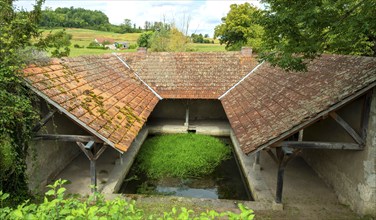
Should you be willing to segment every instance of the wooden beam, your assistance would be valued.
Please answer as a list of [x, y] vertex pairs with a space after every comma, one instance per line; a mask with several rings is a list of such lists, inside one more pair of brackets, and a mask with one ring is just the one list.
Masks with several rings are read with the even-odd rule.
[[[321, 112], [309, 120], [306, 121], [296, 126], [289, 130], [282, 133], [276, 137], [259, 146], [258, 149], [259, 150], [269, 147], [275, 143], [282, 140], [286, 139], [286, 138], [302, 129], [303, 129], [309, 126], [318, 121], [324, 117], [330, 112], [335, 111], [339, 109], [351, 101], [363, 95], [367, 92], [372, 89], [376, 86], [376, 82], [373, 82], [366, 87], [358, 91], [352, 95], [331, 106], [330, 108]], [[375, 70], [373, 69], [369, 71], [375, 72]]]
[[36, 124], [32, 130], [33, 133], [34, 131], [34, 133], [40, 130], [52, 117], [56, 112], [57, 110], [55, 109], [51, 109], [53, 110], [50, 110], [48, 114], [40, 121]]
[[307, 149], [322, 149], [341, 150], [362, 150], [361, 146], [359, 144], [351, 143], [331, 142], [323, 142], [305, 141], [284, 141], [279, 143], [279, 146], [284, 147], [300, 148]]
[[106, 150], [108, 145], [104, 145], [106, 144], [102, 145], [102, 147], [98, 150], [94, 156], [94, 159], [97, 160], [102, 153]]
[[351, 137], [360, 145], [362, 145], [364, 143], [363, 140], [355, 130], [341, 117], [336, 113], [334, 112], [330, 112], [329, 114], [338, 124], [342, 126]]
[[269, 155], [273, 160], [274, 161], [278, 164], [279, 162], [277, 158], [270, 148], [267, 148], [266, 150]]
[[93, 141], [99, 143], [104, 142], [99, 139], [93, 136], [74, 135], [66, 135], [48, 134], [38, 134], [34, 136], [33, 140], [52, 140], [70, 142], [88, 142]]
[[95, 160], [94, 157], [93, 153], [85, 147], [87, 146], [81, 142], [76, 142], [79, 147], [82, 151], [87, 157], [90, 161], [93, 160]]
[[373, 90], [370, 90], [365, 96], [365, 98], [362, 111], [361, 128], [361, 136], [362, 138], [364, 143], [365, 143], [367, 135], [368, 129], [369, 118], [371, 106], [371, 102], [373, 93]]

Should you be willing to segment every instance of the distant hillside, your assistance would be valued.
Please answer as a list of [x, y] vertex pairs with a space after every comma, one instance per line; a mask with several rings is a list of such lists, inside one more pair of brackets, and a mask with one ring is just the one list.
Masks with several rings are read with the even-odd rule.
[[[118, 50], [111, 50], [93, 49], [85, 48], [93, 41], [97, 38], [109, 38], [115, 41], [126, 41], [131, 44], [136, 44], [139, 37], [141, 33], [131, 33], [121, 34], [112, 32], [104, 31], [93, 30], [78, 28], [65, 28], [66, 32], [72, 35], [72, 43], [70, 47], [71, 51], [69, 55], [73, 57], [83, 55], [89, 55], [102, 54], [116, 52], [131, 52], [136, 51], [136, 49]], [[192, 43], [191, 46], [194, 51], [208, 52], [211, 51], [225, 51], [224, 45], [219, 45], [216, 39], [214, 44]], [[53, 29], [42, 29], [43, 33], [47, 34], [51, 31], [53, 32], [63, 29], [61, 28], [57, 28]]]

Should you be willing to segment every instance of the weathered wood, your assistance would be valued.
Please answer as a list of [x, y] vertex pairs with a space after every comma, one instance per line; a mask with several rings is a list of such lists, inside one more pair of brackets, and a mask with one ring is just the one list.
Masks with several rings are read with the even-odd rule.
[[54, 109], [51, 109], [53, 110], [49, 111], [47, 115], [36, 124], [32, 130], [33, 133], [34, 131], [34, 133], [40, 130], [52, 117], [56, 112], [58, 110]]
[[362, 145], [364, 143], [362, 138], [359, 135], [344, 119], [334, 112], [329, 113], [329, 114], [337, 123], [343, 127], [346, 131], [358, 144]]
[[91, 184], [91, 189], [92, 193], [95, 193], [97, 189], [97, 183], [96, 166], [96, 160], [90, 160], [90, 168]]
[[341, 101], [333, 105], [329, 108], [327, 110], [323, 111], [312, 118], [296, 126], [295, 126], [291, 129], [282, 133], [276, 137], [259, 146], [258, 149], [261, 150], [271, 146], [272, 145], [277, 142], [283, 140], [302, 129], [304, 129], [307, 127], [320, 120], [324, 117], [330, 112], [335, 111], [346, 105], [348, 103], [354, 100], [363, 95], [367, 92], [372, 89], [376, 86], [376, 82], [373, 82], [366, 87], [358, 91], [352, 95], [347, 97]]
[[365, 100], [364, 100], [362, 112], [361, 127], [361, 138], [363, 139], [363, 143], [365, 143], [367, 135], [369, 119], [370, 111], [371, 107], [371, 103], [373, 92], [373, 90], [370, 90], [365, 96]]
[[48, 134], [39, 134], [34, 136], [33, 140], [52, 140], [70, 142], [88, 142], [92, 141], [97, 142], [104, 142], [99, 139], [93, 136], [74, 135], [66, 135]]
[[304, 141], [300, 141], [302, 142], [296, 141], [284, 141], [279, 143], [279, 146], [284, 147], [300, 148], [309, 149], [324, 149], [343, 150], [362, 150], [362, 149], [359, 144], [351, 143], [331, 142], [324, 142]]
[[87, 157], [89, 160], [94, 160], [94, 156], [92, 152], [89, 150], [87, 150], [85, 146], [87, 146], [81, 142], [76, 142], [79, 147]]
[[270, 148], [269, 148], [266, 150], [268, 154], [273, 160], [274, 161], [278, 164], [278, 160], [276, 156], [274, 154]]
[[304, 130], [302, 129], [300, 130], [299, 131], [298, 141], [303, 141]]
[[276, 195], [276, 203], [281, 203], [282, 201], [283, 184], [284, 178], [284, 173], [286, 165], [281, 161], [279, 164], [278, 168], [277, 177]]
[[102, 153], [106, 150], [108, 145], [102, 145], [102, 147], [98, 150], [94, 156], [94, 160], [97, 160]]
[[279, 158], [278, 167], [277, 177], [276, 196], [276, 203], [281, 203], [282, 201], [283, 186], [284, 178], [284, 172], [288, 162], [295, 158], [301, 151], [300, 149], [296, 149], [292, 150], [292, 149], [286, 147], [282, 147], [282, 149], [280, 148], [276, 148], [277, 155], [278, 154], [280, 154]]
[[79, 125], [89, 132], [108, 144], [110, 146], [122, 153], [122, 151], [121, 151], [116, 148], [115, 148], [114, 144], [102, 135], [100, 134], [95, 130], [90, 127], [86, 124], [80, 120], [74, 115], [65, 109], [57, 103], [51, 99], [43, 93], [38, 90], [39, 89], [34, 88], [31, 84], [26, 81], [24, 81], [26, 86], [29, 88], [39, 96], [45, 100], [47, 102], [56, 108], [58, 111], [63, 113], [73, 120]]

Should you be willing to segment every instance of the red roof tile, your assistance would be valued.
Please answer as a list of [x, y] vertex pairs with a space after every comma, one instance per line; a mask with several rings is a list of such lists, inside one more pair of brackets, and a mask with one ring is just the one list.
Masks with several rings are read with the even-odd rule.
[[128, 65], [138, 73], [140, 77], [160, 95], [164, 98], [199, 99], [216, 99], [248, 73], [257, 65], [256, 59], [250, 56], [245, 56], [238, 52], [208, 52], [204, 53], [190, 52], [185, 52], [173, 53], [163, 52], [161, 53], [124, 53], [119, 55]]
[[158, 101], [157, 97], [144, 85], [139, 80], [134, 78], [134, 73], [123, 65], [115, 56], [93, 56], [65, 59], [57, 63], [56, 60], [53, 64], [42, 67], [31, 66], [24, 70], [24, 78], [31, 86], [35, 88], [65, 110], [78, 120], [86, 125], [90, 132], [97, 136], [102, 136], [102, 140], [121, 151], [126, 151]]
[[249, 153], [268, 143], [279, 141], [283, 138], [282, 134], [285, 134], [296, 126], [313, 118], [320, 113], [361, 89], [366, 87], [376, 82], [376, 58], [332, 55], [325, 55], [309, 64], [308, 72], [300, 73], [286, 72], [278, 68], [274, 68], [265, 63], [236, 87], [232, 90], [221, 100], [232, 127], [244, 153]]

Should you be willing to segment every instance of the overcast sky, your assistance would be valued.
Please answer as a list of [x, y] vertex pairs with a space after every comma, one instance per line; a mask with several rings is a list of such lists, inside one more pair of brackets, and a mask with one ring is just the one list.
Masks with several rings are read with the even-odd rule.
[[[245, 2], [248, 2], [260, 8], [261, 5], [258, 0], [224, 0], [220, 1], [214, 0], [206, 0], [162, 1], [158, 0], [150, 1], [138, 0], [140, 1], [122, 0], [106, 0], [108, 1], [94, 0], [87, 1], [81, 0], [68, 0], [64, 1], [58, 0], [47, 0], [42, 8], [49, 7], [53, 9], [60, 7], [79, 7], [92, 10], [98, 10], [104, 12], [109, 18], [110, 23], [115, 24], [121, 24], [125, 19], [129, 19], [138, 26], [144, 27], [145, 21], [162, 21], [164, 18], [166, 22], [174, 22], [178, 28], [182, 28], [183, 24], [181, 24], [189, 18], [189, 33], [199, 33], [213, 35], [215, 26], [221, 23], [221, 18], [225, 16], [229, 10], [231, 4], [241, 4]], [[14, 4], [18, 7], [26, 10], [30, 10], [35, 2], [32, 0], [19, 0]]]

